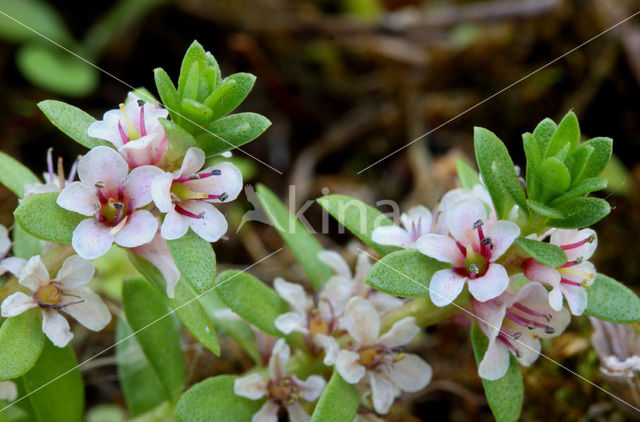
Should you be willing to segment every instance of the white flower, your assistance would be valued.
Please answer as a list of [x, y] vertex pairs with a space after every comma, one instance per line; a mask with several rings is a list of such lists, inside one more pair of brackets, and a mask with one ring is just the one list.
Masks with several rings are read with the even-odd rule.
[[356, 341], [346, 349], [340, 351], [337, 357], [335, 368], [348, 383], [354, 384], [362, 382], [370, 389], [371, 401], [376, 412], [380, 414], [387, 413], [395, 398], [401, 391], [416, 392], [425, 387], [431, 379], [432, 371], [430, 365], [417, 355], [404, 353], [399, 350], [399, 346], [407, 345], [420, 330], [416, 325], [413, 317], [408, 317], [396, 322], [387, 333], [380, 336], [380, 316], [371, 303], [360, 297], [354, 297], [349, 302], [340, 323]]
[[149, 243], [154, 237], [159, 222], [148, 210], [142, 209], [152, 201], [150, 190], [151, 181], [163, 171], [151, 165], [138, 167], [129, 172], [129, 167], [120, 154], [111, 148], [103, 146], [99, 146], [89, 151], [78, 163], [78, 172], [80, 181], [72, 183], [64, 188], [57, 199], [57, 204], [61, 207], [93, 218], [82, 220], [74, 230], [72, 238], [72, 247], [84, 259], [95, 259], [106, 253], [114, 242], [123, 247], [130, 248]]
[[22, 270], [27, 262], [23, 259], [14, 257], [6, 257], [10, 250], [12, 245], [12, 243], [8, 235], [8, 230], [2, 225], [0, 225], [0, 277], [8, 271], [17, 277], [19, 277]]
[[514, 222], [490, 219], [484, 202], [476, 199], [464, 199], [449, 207], [444, 214], [450, 236], [435, 234], [426, 234], [418, 240], [417, 247], [420, 252], [437, 260], [451, 264], [453, 268], [436, 271], [430, 282], [430, 297], [435, 306], [446, 306], [455, 300], [462, 291], [466, 282], [472, 296], [479, 301], [485, 301], [499, 296], [509, 286], [509, 277], [506, 269], [495, 261], [505, 253], [520, 234], [520, 229]]
[[54, 171], [52, 152], [53, 148], [49, 148], [47, 152], [47, 172], [43, 172], [44, 183], [28, 184], [24, 185], [24, 195], [21, 201], [34, 195], [44, 193], [59, 193], [66, 185], [71, 183], [75, 178], [78, 160], [75, 160], [66, 179], [61, 156], [58, 160], [57, 171]]
[[269, 362], [269, 379], [265, 381], [261, 374], [255, 373], [236, 379], [234, 386], [234, 393], [239, 396], [245, 397], [252, 400], [257, 400], [266, 396], [267, 400], [260, 410], [253, 417], [251, 422], [277, 422], [279, 407], [285, 407], [288, 413], [290, 422], [308, 422], [310, 418], [300, 405], [299, 400], [311, 402], [316, 400], [322, 392], [325, 386], [325, 381], [322, 377], [315, 375], [308, 377], [306, 381], [299, 380], [296, 376], [287, 374], [285, 368], [290, 358], [290, 349], [283, 339], [279, 339], [274, 346]]
[[180, 169], [172, 173], [163, 173], [153, 180], [151, 191], [153, 199], [159, 211], [166, 214], [161, 229], [161, 233], [164, 238], [170, 240], [181, 238], [190, 228], [201, 237], [210, 242], [216, 242], [227, 230], [227, 222], [223, 215], [211, 204], [217, 202], [227, 202], [236, 198], [242, 189], [242, 174], [236, 166], [230, 163], [221, 163], [202, 170], [205, 163], [205, 154], [201, 149], [193, 147], [187, 151]]
[[131, 248], [131, 251], [145, 259], [154, 265], [161, 273], [166, 283], [166, 290], [168, 298], [174, 298], [175, 294], [175, 288], [180, 279], [181, 275], [177, 267], [168, 247], [167, 242], [160, 234], [159, 229], [151, 242], [137, 247]]
[[17, 282], [32, 291], [31, 296], [21, 292], [13, 293], [3, 301], [1, 307], [1, 317], [12, 317], [20, 314], [31, 308], [40, 307], [42, 314], [42, 329], [55, 346], [62, 347], [66, 346], [73, 336], [67, 321], [58, 311], [64, 311], [90, 330], [100, 331], [110, 322], [111, 316], [107, 306], [101, 301], [100, 297], [84, 286], [93, 278], [94, 268], [92, 264], [76, 255], [69, 257], [63, 264], [55, 279], [51, 280], [48, 271], [38, 254], [28, 261]]
[[433, 219], [430, 210], [423, 206], [417, 206], [408, 210], [407, 213], [403, 213], [400, 218], [403, 227], [393, 225], [377, 227], [372, 233], [372, 240], [377, 243], [383, 245], [399, 246], [405, 249], [416, 249], [416, 242], [422, 235], [433, 232]]
[[570, 314], [565, 308], [557, 312], [548, 305], [547, 290], [540, 283], [530, 282], [520, 289], [515, 295], [506, 292], [497, 298], [483, 303], [477, 301], [473, 301], [473, 310], [480, 327], [490, 341], [486, 352], [478, 367], [478, 372], [481, 377], [488, 380], [495, 380], [503, 377], [509, 366], [509, 353], [513, 354], [522, 366], [530, 366], [538, 357], [541, 349], [540, 338], [556, 337], [565, 330], [570, 321]]
[[17, 399], [18, 394], [17, 387], [15, 383], [11, 381], [0, 381], [0, 400], [3, 400], [11, 402]]
[[168, 117], [168, 111], [152, 104], [140, 100], [134, 93], [129, 92], [127, 104], [120, 104], [119, 109], [110, 110], [105, 113], [102, 120], [92, 123], [87, 130], [89, 136], [105, 140], [113, 144], [132, 168], [144, 165], [154, 165], [159, 163], [166, 153], [168, 146], [164, 130], [158, 119]]

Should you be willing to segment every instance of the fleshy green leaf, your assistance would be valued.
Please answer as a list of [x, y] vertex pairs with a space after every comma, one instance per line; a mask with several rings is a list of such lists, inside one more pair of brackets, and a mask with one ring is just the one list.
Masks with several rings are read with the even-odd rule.
[[431, 278], [436, 271], [450, 267], [450, 265], [441, 262], [420, 253], [414, 250], [402, 250], [387, 255], [375, 263], [367, 274], [366, 283], [377, 289], [386, 293], [404, 297], [416, 297], [427, 296], [429, 293], [429, 286]]
[[261, 330], [275, 337], [283, 337], [282, 333], [275, 327], [274, 322], [279, 315], [288, 312], [289, 308], [286, 302], [273, 290], [261, 281], [248, 273], [235, 270], [228, 270], [218, 275], [216, 279], [216, 290], [218, 295], [227, 306], [241, 317]]
[[556, 124], [553, 120], [549, 118], [545, 118], [537, 125], [533, 132], [533, 135], [537, 143], [540, 152], [546, 151], [549, 143], [551, 139], [557, 128]]
[[479, 169], [490, 196], [499, 219], [506, 219], [514, 204], [497, 177], [492, 170], [492, 165], [494, 161], [499, 162], [506, 168], [513, 168], [514, 165], [504, 144], [495, 134], [485, 128], [476, 127], [474, 130], [474, 145], [476, 154], [476, 158]]
[[38, 103], [38, 106], [51, 122], [55, 126], [72, 139], [84, 146], [90, 149], [100, 145], [109, 146], [113, 146], [109, 142], [99, 139], [90, 137], [87, 132], [89, 126], [96, 121], [93, 117], [78, 108], [60, 101], [54, 100], [46, 100]]
[[544, 160], [540, 165], [537, 171], [537, 178], [541, 186], [541, 202], [545, 203], [550, 199], [565, 192], [569, 187], [571, 183], [571, 178], [569, 170], [563, 162], [554, 157], [551, 157]]
[[184, 92], [186, 87], [189, 82], [189, 79], [191, 75], [192, 66], [196, 63], [199, 68], [199, 72], [196, 73], [204, 72], [206, 65], [206, 58], [204, 49], [201, 44], [194, 40], [186, 52], [182, 63], [178, 83], [178, 95], [180, 98], [184, 98]]
[[229, 81], [233, 81], [233, 83], [229, 89], [225, 90], [215, 102], [211, 101], [209, 105], [212, 112], [211, 121], [218, 120], [232, 111], [245, 99], [253, 87], [256, 79], [254, 75], [246, 73], [237, 73], [226, 77], [222, 83], [223, 84]]
[[584, 314], [603, 320], [618, 323], [628, 323], [640, 321], [640, 300], [636, 294], [621, 283], [603, 274], [597, 274], [594, 283], [587, 289], [588, 299], [588, 304]]
[[40, 239], [61, 243], [71, 243], [73, 231], [79, 222], [88, 217], [63, 209], [56, 204], [57, 193], [45, 193], [32, 196], [23, 201], [14, 212], [14, 216], [16, 220], [26, 232]]
[[[482, 379], [482, 383], [484, 388], [487, 401], [497, 422], [517, 422], [520, 416], [524, 394], [522, 375], [516, 359], [510, 355], [510, 364], [506, 374], [502, 378], [492, 381]], [[471, 331], [471, 340], [476, 361], [479, 365], [488, 347], [488, 340], [475, 322]]]
[[550, 204], [553, 206], [573, 197], [582, 196], [588, 193], [600, 190], [606, 188], [608, 184], [607, 179], [600, 177], [590, 177], [592, 178], [583, 179], [578, 182], [571, 187], [568, 191], [552, 200]]
[[0, 182], [20, 198], [24, 197], [24, 186], [28, 184], [38, 184], [42, 182], [26, 167], [12, 157], [0, 151]]
[[318, 259], [318, 252], [322, 251], [323, 249], [319, 242], [309, 233], [302, 223], [294, 217], [272, 191], [260, 184], [257, 185], [257, 194], [261, 204], [267, 216], [282, 238], [288, 245], [300, 264], [307, 274], [314, 287], [317, 288], [332, 276], [332, 271], [328, 266]]
[[533, 239], [523, 238], [518, 238], [515, 242], [520, 248], [537, 261], [552, 268], [557, 268], [565, 264], [567, 260], [567, 257], [564, 251], [558, 246], [550, 243], [542, 242]]
[[529, 198], [534, 200], [538, 198], [538, 182], [536, 173], [541, 161], [541, 156], [538, 145], [538, 141], [536, 140], [535, 136], [529, 133], [525, 133], [523, 136], [523, 146], [526, 158], [526, 179], [527, 193]]
[[533, 200], [527, 200], [527, 204], [529, 209], [544, 217], [551, 218], [560, 219], [564, 217], [564, 214], [560, 211], [554, 208]]
[[5, 380], [12, 379], [22, 375], [31, 369], [36, 363], [41, 353], [45, 343], [44, 337], [41, 326], [42, 323], [39, 309], [31, 309], [19, 315], [6, 319], [0, 328], [0, 379]]
[[[198, 300], [198, 296], [187, 280], [182, 277], [176, 286], [174, 299], [165, 298], [168, 305], [175, 310], [178, 317], [189, 331], [193, 334], [196, 339], [215, 354], [219, 356], [220, 348], [214, 327], [206, 312]], [[166, 285], [165, 281], [158, 269], [152, 264], [131, 252], [129, 255], [131, 261], [139, 272], [159, 290], [160, 293], [164, 298]]]
[[162, 102], [169, 112], [172, 122], [180, 122], [179, 109], [180, 99], [176, 89], [168, 74], [161, 68], [156, 68], [154, 71], [154, 78], [157, 90], [160, 96]]
[[20, 396], [28, 395], [19, 405], [31, 414], [31, 421], [38, 422], [78, 422], [82, 421], [84, 405], [84, 387], [81, 374], [77, 367], [77, 361], [73, 351], [70, 346], [59, 348], [53, 345], [50, 341], [46, 341], [44, 348], [35, 366], [28, 372], [17, 380]]
[[183, 114], [188, 120], [188, 127], [191, 132], [196, 133], [202, 130], [202, 129], [211, 119], [211, 110], [204, 105], [192, 99], [183, 99], [181, 103], [181, 107]]
[[493, 172], [497, 177], [502, 186], [513, 202], [515, 202], [525, 213], [527, 210], [526, 198], [524, 190], [515, 172], [514, 166], [507, 168], [502, 162], [494, 161], [491, 168]]
[[563, 202], [556, 207], [564, 216], [562, 219], [553, 219], [549, 220], [548, 225], [552, 227], [565, 228], [581, 228], [590, 226], [596, 223], [610, 213], [610, 205], [604, 200], [599, 198], [587, 197], [576, 197]]
[[179, 422], [250, 422], [253, 416], [263, 404], [265, 400], [251, 400], [238, 396], [234, 392], [234, 383], [237, 377], [229, 375], [223, 375], [207, 379], [195, 385], [185, 392], [178, 402], [174, 415]]
[[611, 138], [603, 137], [596, 137], [598, 138], [593, 138], [583, 144], [587, 146], [593, 147], [593, 151], [589, 156], [580, 178], [586, 178], [598, 176], [602, 171], [611, 158], [613, 141]]
[[124, 310], [128, 321], [143, 352], [161, 383], [166, 397], [170, 401], [178, 398], [184, 384], [184, 360], [180, 343], [180, 330], [174, 321], [173, 317], [163, 299], [148, 282], [138, 279], [130, 279], [124, 281], [123, 290], [123, 298]]
[[140, 415], [156, 407], [166, 400], [166, 394], [157, 376], [143, 352], [131, 329], [124, 319], [119, 318], [117, 322], [116, 331], [116, 350], [118, 378], [125, 400], [130, 417], [134, 417]]
[[212, 288], [214, 284], [216, 273], [216, 256], [210, 243], [200, 237], [190, 229], [182, 238], [174, 240], [167, 241], [167, 243], [175, 262], [182, 275], [189, 281], [198, 293], [202, 293]]
[[355, 418], [360, 402], [359, 397], [354, 385], [346, 382], [340, 375], [338, 371], [334, 371], [330, 380], [319, 399], [312, 416], [311, 422], [351, 422]]
[[27, 233], [19, 224], [15, 224], [13, 228], [13, 243], [12, 250], [14, 256], [28, 260], [29, 258], [42, 252], [44, 245], [41, 240]]
[[316, 201], [338, 221], [363, 242], [382, 256], [400, 249], [398, 247], [381, 245], [374, 242], [371, 237], [373, 230], [378, 227], [392, 225], [393, 223], [387, 216], [376, 209], [355, 198], [344, 195], [332, 194], [317, 199]]
[[475, 169], [464, 160], [459, 157], [456, 161], [456, 167], [458, 178], [460, 182], [461, 187], [467, 189], [472, 189], [475, 185], [480, 184], [479, 174]]
[[259, 114], [246, 112], [230, 115], [222, 118], [209, 125], [206, 131], [196, 136], [197, 143], [200, 148], [204, 150], [207, 156], [215, 155], [245, 144], [253, 140], [263, 133], [271, 124], [267, 118]]
[[[580, 130], [578, 120], [575, 114], [570, 110], [564, 117], [553, 134], [546, 148], [547, 149], [542, 149], [543, 153], [543, 157], [551, 157], [555, 156], [564, 149], [565, 145], [569, 145], [568, 151], [574, 150], [578, 145], [580, 138]], [[557, 157], [561, 160], [565, 158], [564, 156]]]
[[191, 100], [195, 102], [197, 98], [198, 94], [200, 71], [200, 67], [203, 65], [199, 58], [198, 60], [193, 62], [189, 70], [188, 76], [181, 92], [182, 101], [181, 105], [183, 105], [185, 100]]
[[209, 108], [213, 108], [226, 92], [234, 86], [236, 82], [233, 79], [227, 78], [224, 82], [220, 83], [209, 95], [204, 101], [203, 104]]

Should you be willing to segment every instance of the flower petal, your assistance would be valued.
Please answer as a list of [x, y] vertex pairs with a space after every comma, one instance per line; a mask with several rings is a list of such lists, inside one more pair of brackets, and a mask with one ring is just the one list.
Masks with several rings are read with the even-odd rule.
[[158, 220], [148, 210], [136, 210], [129, 215], [126, 224], [114, 235], [113, 240], [116, 243], [121, 246], [130, 248], [140, 246], [151, 242], [155, 235], [158, 225]]
[[485, 236], [491, 238], [491, 260], [492, 262], [504, 254], [518, 237], [520, 234], [520, 230], [519, 226], [512, 222], [503, 220], [500, 220], [488, 225], [485, 231]]
[[18, 283], [26, 287], [35, 292], [40, 287], [50, 283], [50, 277], [47, 269], [44, 264], [40, 255], [37, 255], [30, 258], [27, 262], [19, 278]]
[[231, 163], [224, 162], [205, 169], [201, 172], [210, 173], [214, 171], [220, 172], [219, 176], [214, 176], [202, 179], [198, 179], [184, 182], [192, 191], [206, 193], [212, 195], [225, 195], [224, 201], [215, 200], [214, 202], [228, 202], [237, 198], [243, 187], [242, 174], [238, 168]]
[[421, 253], [439, 261], [449, 263], [455, 266], [460, 266], [460, 262], [465, 259], [462, 253], [456, 244], [456, 241], [450, 237], [438, 234], [427, 234], [423, 236], [416, 242], [417, 248]]
[[375, 228], [372, 233], [372, 240], [376, 243], [383, 245], [397, 246], [402, 247], [411, 242], [411, 236], [407, 231], [400, 227], [392, 225]]
[[341, 326], [348, 331], [350, 335], [354, 338], [358, 345], [370, 345], [375, 344], [380, 332], [380, 317], [374, 306], [368, 301], [360, 297], [354, 297], [348, 302], [343, 316], [340, 321]]
[[474, 224], [479, 221], [487, 223], [487, 209], [482, 201], [475, 199], [469, 199], [460, 201], [450, 208], [444, 216], [446, 220], [446, 224], [448, 229], [454, 238], [466, 246], [471, 245], [476, 241], [477, 237], [475, 233]]
[[510, 280], [507, 271], [502, 265], [494, 263], [490, 263], [486, 273], [481, 277], [474, 279], [468, 279], [468, 285], [469, 291], [475, 299], [484, 302], [500, 295], [507, 289]]
[[290, 405], [285, 405], [289, 418], [289, 422], [310, 422], [310, 416], [306, 412], [297, 401]]
[[432, 377], [432, 367], [420, 357], [414, 354], [405, 354], [403, 359], [393, 363], [390, 368], [386, 372], [390, 379], [402, 390], [408, 392], [416, 392], [424, 388], [430, 381]]
[[382, 292], [377, 291], [373, 291], [368, 294], [367, 298], [374, 306], [379, 313], [383, 314], [401, 306], [407, 301], [401, 298], [390, 295]]
[[164, 173], [157, 176], [152, 180], [150, 193], [156, 206], [162, 213], [166, 213], [173, 209], [171, 196], [171, 192], [170, 192], [173, 181], [173, 175], [170, 173]]
[[55, 346], [60, 347], [65, 347], [70, 342], [74, 335], [70, 331], [69, 323], [61, 314], [54, 310], [48, 309], [42, 309], [42, 330]]
[[201, 201], [184, 201], [179, 204], [184, 209], [197, 215], [202, 215], [202, 218], [196, 218], [184, 217], [189, 219], [188, 223], [192, 230], [202, 238], [209, 242], [215, 242], [223, 236], [227, 230], [227, 222], [222, 213], [209, 203]]
[[307, 319], [305, 315], [297, 312], [288, 312], [280, 315], [275, 319], [274, 324], [277, 329], [283, 333], [288, 335], [293, 332], [300, 332], [305, 334], [309, 332], [307, 325]]
[[161, 229], [161, 236], [167, 240], [174, 240], [183, 237], [187, 232], [189, 228], [189, 221], [190, 217], [187, 217], [180, 214], [172, 207], [171, 207], [165, 216]]
[[65, 260], [56, 277], [55, 281], [59, 282], [64, 289], [70, 289], [89, 283], [93, 277], [95, 272], [95, 268], [91, 262], [82, 258], [77, 255], [73, 255]]
[[100, 181], [109, 189], [117, 189], [124, 181], [128, 173], [129, 167], [127, 163], [119, 153], [112, 148], [104, 146], [99, 146], [92, 149], [78, 161], [78, 174], [80, 181], [84, 183], [88, 186], [93, 186]]
[[424, 206], [419, 205], [409, 209], [406, 213], [401, 215], [401, 221], [404, 227], [410, 234], [413, 241], [417, 240], [421, 236], [431, 232], [432, 224], [432, 215], [430, 210]]
[[267, 392], [267, 383], [260, 374], [256, 373], [237, 378], [234, 383], [234, 394], [253, 400], [261, 399]]
[[97, 294], [84, 287], [73, 289], [64, 292], [73, 296], [70, 304], [62, 309], [87, 328], [93, 331], [101, 331], [111, 320], [111, 315], [107, 306]]
[[[567, 300], [570, 309], [572, 314], [578, 316], [583, 314], [587, 306], [588, 302], [588, 298], [587, 293], [585, 288], [581, 286], [574, 286], [570, 285], [562, 284], [561, 287], [563, 293]], [[558, 311], [561, 309], [553, 309]]]
[[334, 337], [329, 336], [322, 334], [317, 334], [313, 339], [315, 344], [324, 350], [325, 354], [323, 361], [324, 365], [330, 366], [334, 364], [337, 358], [340, 349], [339, 345]]
[[92, 218], [81, 221], [74, 230], [72, 238], [72, 244], [73, 248], [80, 257], [91, 260], [95, 259], [105, 254], [110, 248], [113, 242], [113, 237], [110, 233], [110, 228]]
[[317, 254], [318, 259], [325, 264], [331, 268], [335, 274], [339, 275], [348, 279], [352, 278], [351, 270], [345, 261], [340, 254], [334, 251], [324, 250]]
[[125, 183], [125, 191], [133, 200], [133, 208], [140, 208], [145, 206], [152, 201], [152, 195], [151, 188], [153, 180], [157, 177], [164, 174], [162, 170], [157, 167], [150, 165], [143, 165], [132, 170], [127, 177]]
[[561, 277], [559, 272], [555, 269], [547, 266], [538, 262], [533, 259], [527, 259], [523, 266], [524, 274], [527, 279], [549, 285], [554, 287], [559, 285]]
[[340, 317], [343, 313], [347, 303], [354, 293], [354, 282], [351, 280], [341, 276], [332, 276], [325, 284], [319, 295], [320, 305], [324, 302], [330, 303], [330, 308], [329, 317]]
[[385, 345], [391, 348], [406, 345], [420, 332], [420, 328], [416, 325], [414, 317], [406, 317], [394, 323], [390, 330], [380, 337], [377, 343]]
[[15, 383], [11, 381], [0, 381], [0, 400], [5, 400], [11, 402], [17, 399], [18, 393], [17, 387]]
[[267, 400], [257, 413], [253, 415], [251, 422], [278, 422], [278, 417], [279, 405], [271, 400]]
[[481, 378], [488, 380], [496, 380], [502, 378], [506, 373], [508, 369], [510, 360], [509, 351], [506, 346], [501, 341], [494, 337], [490, 342], [483, 358], [478, 367], [478, 373]]
[[27, 261], [21, 258], [14, 257], [10, 257], [4, 259], [0, 261], [0, 275], [7, 271], [8, 271], [19, 279], [26, 265]]
[[276, 342], [272, 350], [272, 354], [269, 360], [268, 366], [270, 379], [275, 379], [283, 377], [286, 373], [285, 368], [290, 358], [290, 349], [283, 338], [279, 338]]
[[315, 375], [310, 376], [304, 381], [299, 380], [297, 377], [293, 376], [294, 381], [298, 388], [301, 393], [303, 393], [303, 399], [310, 402], [314, 401], [319, 398], [326, 384], [325, 380], [321, 376]]
[[6, 318], [15, 316], [21, 314], [27, 310], [38, 306], [36, 302], [33, 299], [33, 298], [21, 292], [16, 292], [9, 296], [2, 302], [1, 309], [1, 316]]
[[185, 176], [196, 173], [204, 166], [206, 157], [204, 151], [199, 148], [195, 147], [190, 147], [187, 151], [184, 157], [183, 162], [177, 176]]
[[288, 282], [281, 277], [277, 277], [274, 281], [274, 288], [279, 295], [281, 297], [296, 311], [301, 314], [305, 314], [312, 306], [311, 300], [306, 293], [300, 284]]
[[364, 366], [359, 364], [359, 356], [357, 353], [347, 350], [341, 350], [336, 357], [335, 368], [345, 381], [351, 384], [354, 384], [360, 381], [364, 376], [366, 371]]
[[175, 288], [180, 278], [180, 273], [168, 248], [166, 240], [157, 232], [151, 242], [138, 247], [132, 248], [133, 252], [142, 257], [157, 267], [160, 271], [166, 283], [166, 290], [168, 298], [174, 298]]
[[552, 232], [550, 240], [551, 243], [560, 246], [572, 245], [573, 244], [578, 243], [593, 236], [593, 242], [587, 242], [580, 246], [564, 250], [569, 261], [573, 261], [582, 258], [583, 260], [587, 260], [592, 256], [596, 249], [598, 244], [596, 231], [589, 229], [584, 229], [580, 230], [572, 229], [557, 229]]
[[384, 377], [369, 371], [369, 377], [372, 395], [371, 396], [373, 406], [376, 412], [380, 414], [387, 414], [394, 400], [394, 391], [392, 383]]
[[96, 188], [82, 182], [77, 181], [67, 185], [60, 193], [55, 201], [61, 208], [87, 216], [92, 216], [96, 214], [98, 201], [97, 192]]
[[436, 306], [441, 307], [448, 305], [456, 299], [462, 291], [467, 278], [457, 274], [450, 269], [444, 269], [436, 272], [433, 274], [429, 287], [430, 299]]

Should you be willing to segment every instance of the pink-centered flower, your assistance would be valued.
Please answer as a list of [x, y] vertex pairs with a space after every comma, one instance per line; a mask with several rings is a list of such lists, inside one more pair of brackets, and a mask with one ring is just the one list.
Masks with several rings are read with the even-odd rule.
[[120, 104], [119, 108], [107, 111], [104, 115], [102, 120], [92, 123], [88, 129], [88, 136], [105, 140], [114, 145], [132, 168], [144, 165], [154, 165], [160, 162], [166, 153], [168, 146], [164, 130], [158, 119], [168, 117], [168, 111], [158, 105], [147, 103], [137, 97], [134, 93], [129, 92], [126, 104]]
[[446, 306], [455, 300], [462, 291], [466, 282], [472, 296], [478, 301], [486, 301], [501, 295], [509, 285], [509, 276], [506, 269], [496, 262], [509, 248], [521, 232], [519, 227], [510, 221], [489, 219], [486, 205], [478, 199], [466, 199], [456, 203], [443, 214], [450, 236], [435, 234], [424, 235], [417, 243], [417, 247], [420, 252], [437, 260], [451, 264], [453, 268], [436, 271], [430, 282], [430, 297], [435, 306]]
[[228, 162], [220, 163], [204, 169], [205, 161], [205, 154], [201, 149], [193, 147], [187, 151], [180, 169], [172, 173], [164, 173], [153, 180], [151, 191], [153, 199], [159, 211], [166, 214], [161, 229], [162, 237], [169, 240], [178, 239], [185, 235], [190, 228], [201, 237], [210, 242], [216, 242], [227, 230], [227, 222], [222, 213], [216, 209], [212, 203], [228, 202], [236, 198], [242, 189], [242, 174], [236, 166]]
[[302, 381], [295, 376], [287, 373], [285, 368], [290, 358], [290, 349], [283, 339], [279, 339], [274, 346], [268, 367], [268, 380], [265, 380], [261, 374], [255, 373], [236, 379], [234, 389], [234, 394], [253, 400], [257, 400], [266, 397], [266, 402], [252, 418], [252, 422], [278, 422], [278, 410], [283, 407], [287, 410], [290, 422], [307, 422], [311, 419], [300, 404], [300, 400], [311, 402], [316, 400], [322, 392], [325, 386], [325, 381], [321, 376], [313, 375]]
[[84, 286], [92, 279], [95, 270], [92, 264], [76, 255], [69, 257], [63, 264], [55, 279], [51, 280], [48, 271], [38, 254], [28, 261], [18, 281], [20, 285], [27, 287], [32, 293], [28, 295], [21, 292], [17, 292], [9, 296], [1, 303], [1, 317], [13, 317], [33, 308], [39, 307], [42, 314], [42, 329], [46, 336], [58, 347], [65, 347], [73, 337], [68, 321], [58, 312], [63, 311], [92, 331], [100, 331], [110, 322], [111, 316], [108, 308], [96, 294]]
[[538, 358], [541, 348], [540, 338], [546, 338], [558, 336], [565, 330], [570, 321], [570, 314], [565, 308], [557, 311], [549, 307], [546, 288], [538, 282], [530, 282], [521, 288], [515, 295], [507, 292], [492, 300], [485, 302], [473, 301], [473, 310], [481, 329], [489, 340], [488, 348], [478, 368], [479, 376], [488, 380], [495, 380], [503, 377], [509, 366], [509, 355], [513, 354], [522, 366], [529, 366]]
[[402, 352], [399, 347], [408, 344], [420, 331], [413, 317], [408, 317], [396, 322], [387, 333], [380, 336], [381, 323], [379, 314], [370, 302], [360, 297], [354, 297], [348, 303], [340, 325], [345, 328], [355, 341], [346, 348], [340, 351], [336, 360], [335, 367], [346, 382], [353, 384], [360, 383], [368, 389], [371, 402], [376, 412], [386, 415], [395, 398], [401, 391], [414, 392], [421, 390], [431, 381], [432, 369], [423, 359], [416, 355]]
[[525, 276], [530, 279], [553, 287], [549, 294], [549, 303], [553, 309], [560, 310], [563, 306], [563, 295], [566, 299], [572, 314], [581, 316], [587, 306], [587, 289], [593, 284], [596, 274], [595, 266], [587, 260], [592, 256], [597, 246], [597, 236], [594, 230], [588, 229], [576, 230], [555, 229], [551, 234], [550, 243], [559, 246], [567, 254], [567, 261], [562, 267], [552, 268], [538, 262], [533, 257], [526, 260], [523, 267]]
[[399, 246], [405, 249], [415, 249], [417, 240], [424, 235], [433, 232], [434, 220], [429, 209], [423, 206], [416, 206], [403, 213], [400, 218], [403, 227], [393, 225], [377, 227], [372, 233], [372, 240], [377, 243], [383, 245]]
[[63, 189], [57, 199], [57, 204], [61, 207], [92, 218], [81, 221], [73, 232], [72, 245], [78, 255], [86, 259], [95, 259], [107, 252], [114, 242], [123, 247], [135, 247], [151, 242], [156, 232], [158, 221], [149, 211], [141, 209], [151, 202], [150, 186], [154, 177], [162, 174], [162, 170], [153, 166], [143, 166], [135, 168], [129, 173], [129, 167], [123, 158], [112, 148], [100, 146], [91, 150], [79, 161], [78, 168], [79, 181], [72, 183]]

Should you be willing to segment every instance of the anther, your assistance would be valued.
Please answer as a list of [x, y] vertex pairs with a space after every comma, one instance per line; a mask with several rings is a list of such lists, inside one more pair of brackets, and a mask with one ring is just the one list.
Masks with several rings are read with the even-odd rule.
[[143, 100], [139, 99], [138, 98], [137, 103], [139, 107], [143, 107], [145, 103]]
[[521, 337], [522, 333], [520, 332], [517, 332], [513, 333], [512, 337], [517, 340], [518, 339]]
[[596, 240], [596, 236], [595, 234], [591, 234], [588, 238], [588, 242], [591, 243], [592, 243]]
[[228, 198], [228, 194], [223, 192], [224, 193], [220, 194], [220, 198], [219, 199], [220, 201], [224, 201]]
[[555, 329], [553, 327], [549, 326], [548, 325], [545, 329], [545, 333], [550, 334], [551, 334], [555, 333]]
[[490, 245], [492, 243], [491, 238], [487, 237], [485, 237], [485, 238], [481, 240], [481, 244], [486, 245]]
[[217, 176], [221, 175], [221, 170], [212, 170], [211, 173], [211, 175]]
[[96, 188], [101, 189], [105, 187], [105, 186], [104, 182], [100, 181], [99, 181], [94, 184], [94, 185]]
[[473, 229], [476, 229], [480, 227], [484, 224], [482, 220], [480, 219], [476, 221], [473, 225]]
[[513, 349], [515, 350], [515, 353], [517, 358], [521, 358], [522, 356], [521, 352], [517, 349]]

